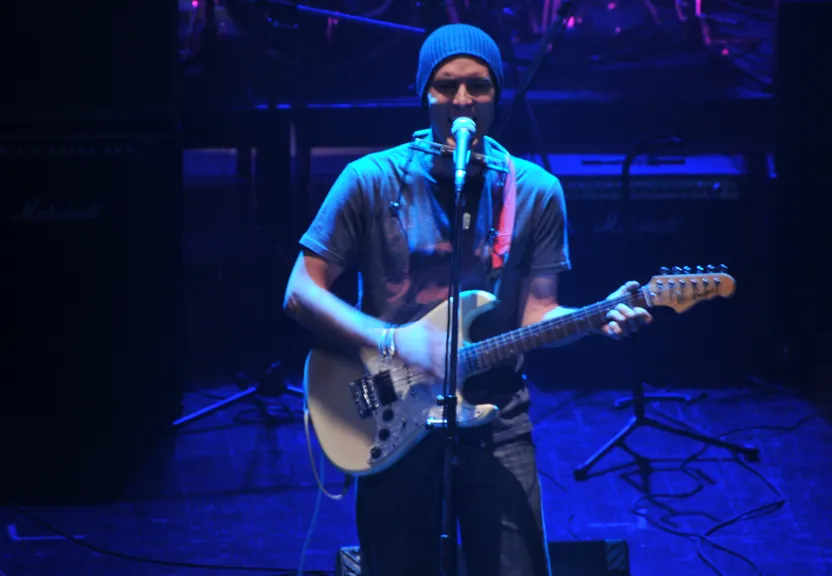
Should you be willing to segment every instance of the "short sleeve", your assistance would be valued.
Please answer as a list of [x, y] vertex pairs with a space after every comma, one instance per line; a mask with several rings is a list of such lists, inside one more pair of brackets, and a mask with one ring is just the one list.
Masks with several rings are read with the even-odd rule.
[[364, 210], [364, 202], [362, 184], [357, 170], [351, 162], [341, 173], [327, 194], [309, 228], [301, 237], [299, 244], [328, 261], [345, 268], [349, 267], [356, 261], [360, 246], [360, 241], [363, 234]]
[[567, 213], [564, 192], [558, 179], [554, 177], [554, 182], [542, 195], [536, 207], [538, 212], [532, 232], [531, 259], [529, 265], [530, 273], [556, 273], [571, 269], [571, 263], [569, 253], [567, 226]]

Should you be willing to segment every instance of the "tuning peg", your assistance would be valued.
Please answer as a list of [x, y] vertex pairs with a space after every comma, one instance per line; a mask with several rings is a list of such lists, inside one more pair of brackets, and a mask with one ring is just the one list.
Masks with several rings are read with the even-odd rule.
[[711, 266], [710, 264], [706, 266], [706, 269], [708, 273], [713, 273], [717, 270], [716, 269], [712, 264]]
[[704, 274], [705, 270], [702, 266], [697, 266], [696, 268], [697, 274]]
[[668, 275], [670, 272], [669, 268], [667, 267], [660, 267], [659, 272], [660, 275]]
[[684, 274], [691, 274], [692, 270], [691, 267], [687, 266], [683, 267]]
[[675, 265], [672, 269], [674, 274], [680, 274], [682, 273], [682, 269], [680, 267], [676, 266]]
[[719, 267], [720, 272], [722, 273], [726, 273], [728, 272], [728, 268], [726, 265], [722, 264], [720, 264]]

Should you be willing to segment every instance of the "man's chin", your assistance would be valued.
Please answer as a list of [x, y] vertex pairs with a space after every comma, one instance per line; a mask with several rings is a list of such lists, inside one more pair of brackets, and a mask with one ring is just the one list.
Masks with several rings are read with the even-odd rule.
[[[452, 136], [446, 137], [446, 145], [452, 149], [456, 149], [456, 140]], [[480, 143], [480, 137], [475, 137], [471, 142], [470, 149], [476, 149]]]

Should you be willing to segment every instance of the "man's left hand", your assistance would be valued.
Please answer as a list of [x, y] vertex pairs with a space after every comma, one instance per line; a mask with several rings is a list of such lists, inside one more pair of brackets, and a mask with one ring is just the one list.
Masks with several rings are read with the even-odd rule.
[[[620, 339], [638, 330], [641, 326], [649, 324], [652, 320], [652, 317], [648, 311], [643, 308], [639, 307], [632, 308], [624, 304], [619, 304], [616, 308], [607, 313], [607, 317], [610, 321], [602, 327], [602, 331], [605, 335], [615, 339]], [[623, 285], [617, 290], [608, 296], [608, 301], [636, 291], [640, 288], [640, 283], [633, 281], [629, 281]]]

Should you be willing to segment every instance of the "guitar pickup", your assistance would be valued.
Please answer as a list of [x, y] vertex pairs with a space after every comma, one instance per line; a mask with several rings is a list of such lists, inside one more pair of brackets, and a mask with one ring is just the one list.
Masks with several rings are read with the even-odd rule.
[[366, 376], [353, 381], [349, 384], [353, 396], [353, 400], [360, 418], [365, 419], [371, 417], [374, 411], [382, 406], [391, 404], [398, 399], [396, 395], [391, 376], [388, 371], [384, 371], [372, 376]]
[[383, 371], [373, 377], [373, 381], [376, 391], [377, 397], [381, 405], [385, 406], [389, 405], [398, 400], [393, 384], [392, 378], [389, 371]]
[[371, 417], [374, 410], [378, 408], [378, 401], [372, 381], [370, 377], [363, 377], [350, 382], [350, 388], [353, 396], [353, 400], [360, 418], [365, 419]]

